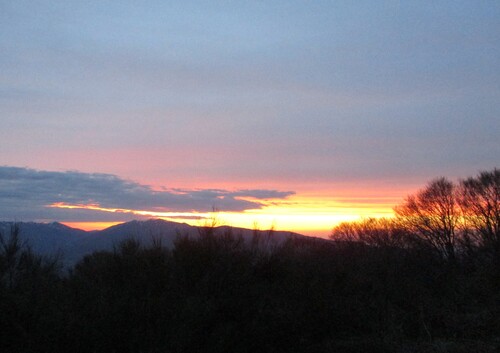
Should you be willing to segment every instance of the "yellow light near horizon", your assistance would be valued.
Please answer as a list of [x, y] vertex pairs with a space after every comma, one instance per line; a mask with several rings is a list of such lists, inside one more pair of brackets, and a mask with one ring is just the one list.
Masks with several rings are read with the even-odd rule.
[[124, 222], [60, 222], [60, 223], [72, 228], [79, 229], [87, 231], [100, 230], [108, 228], [115, 225], [123, 223]]
[[391, 217], [393, 214], [392, 209], [392, 205], [386, 205], [374, 204], [370, 205], [340, 204], [336, 201], [320, 200], [313, 200], [309, 199], [291, 203], [284, 205], [275, 205], [271, 204], [261, 209], [249, 210], [239, 213], [231, 213], [221, 212], [215, 215], [219, 218], [221, 223], [246, 228], [251, 228], [256, 224], [262, 229], [268, 229], [273, 228], [277, 230], [283, 230], [303, 233], [307, 235], [323, 236], [324, 237], [328, 236], [332, 228], [337, 224], [347, 221], [353, 221], [365, 217]]
[[[218, 225], [226, 225], [245, 228], [271, 229], [296, 232], [308, 235], [327, 237], [336, 224], [346, 221], [353, 221], [365, 217], [391, 217], [393, 204], [389, 201], [377, 199], [360, 202], [340, 202], [333, 198], [303, 197], [292, 197], [286, 200], [258, 200], [265, 205], [260, 209], [254, 209], [241, 212], [160, 212], [145, 210], [138, 210], [115, 208], [105, 208], [95, 204], [83, 205], [84, 204], [73, 205], [62, 203], [55, 203], [48, 206], [57, 208], [94, 210], [103, 212], [129, 214], [143, 217], [160, 218], [166, 220], [185, 223], [195, 226], [203, 226], [214, 222]], [[102, 229], [122, 222], [65, 222], [64, 224], [85, 230]]]

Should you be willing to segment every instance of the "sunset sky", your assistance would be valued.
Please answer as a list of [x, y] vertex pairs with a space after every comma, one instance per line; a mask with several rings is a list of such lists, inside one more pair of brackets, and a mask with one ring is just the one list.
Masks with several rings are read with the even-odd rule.
[[445, 176], [455, 180], [500, 166], [500, 1], [486, 1], [172, 1], [44, 1], [0, 0], [0, 220], [35, 221], [59, 221], [86, 229], [101, 228], [112, 223], [156, 217], [202, 225], [215, 207], [219, 223], [247, 227], [274, 228], [326, 236], [337, 221], [392, 214], [392, 207], [433, 178]]

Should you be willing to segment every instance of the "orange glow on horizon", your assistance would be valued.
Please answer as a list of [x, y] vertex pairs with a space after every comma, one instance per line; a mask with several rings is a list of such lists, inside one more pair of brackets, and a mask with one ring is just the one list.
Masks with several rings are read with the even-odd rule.
[[60, 223], [72, 228], [79, 229], [87, 231], [102, 230], [110, 227], [115, 225], [123, 223], [124, 222], [60, 222]]
[[[262, 204], [262, 208], [247, 210], [240, 212], [228, 212], [224, 211], [210, 212], [176, 212], [168, 211], [162, 212], [146, 210], [138, 210], [118, 208], [106, 208], [96, 204], [77, 204], [55, 203], [47, 207], [71, 209], [83, 209], [104, 212], [136, 215], [139, 219], [150, 218], [158, 218], [170, 221], [185, 223], [195, 226], [202, 226], [211, 220], [216, 219], [218, 225], [228, 225], [234, 227], [268, 229], [272, 228], [276, 230], [289, 231], [316, 236], [327, 237], [334, 226], [342, 221], [353, 221], [361, 218], [372, 217], [393, 217], [393, 206], [398, 202], [394, 197], [373, 197], [337, 199], [332, 197], [308, 197], [295, 195], [286, 199], [266, 200], [256, 200]], [[123, 222], [63, 222], [69, 226], [86, 230], [94, 230], [101, 229]]]

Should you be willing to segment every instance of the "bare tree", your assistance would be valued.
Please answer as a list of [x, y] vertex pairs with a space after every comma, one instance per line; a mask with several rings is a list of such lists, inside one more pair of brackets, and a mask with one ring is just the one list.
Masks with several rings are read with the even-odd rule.
[[452, 260], [455, 256], [455, 246], [457, 235], [457, 229], [460, 218], [460, 214], [456, 194], [456, 185], [444, 177], [432, 181], [423, 189], [417, 192], [416, 195], [409, 195], [401, 205], [396, 207], [395, 211], [399, 224], [409, 232], [433, 248], [445, 257]]
[[350, 222], [346, 221], [347, 222], [342, 222], [338, 224], [333, 228], [331, 233], [329, 237], [333, 240], [346, 241], [360, 241], [361, 235], [359, 231], [359, 222], [354, 221]]
[[498, 251], [500, 251], [500, 170], [495, 168], [492, 172], [482, 172], [476, 177], [472, 177], [461, 181], [459, 191], [459, 202], [463, 213], [465, 224], [469, 233], [473, 235], [480, 245], [492, 246]]
[[337, 240], [361, 242], [368, 245], [381, 247], [404, 246], [404, 232], [393, 219], [387, 218], [373, 218], [364, 218], [358, 221], [348, 222], [343, 222], [334, 227], [330, 235], [330, 239]]

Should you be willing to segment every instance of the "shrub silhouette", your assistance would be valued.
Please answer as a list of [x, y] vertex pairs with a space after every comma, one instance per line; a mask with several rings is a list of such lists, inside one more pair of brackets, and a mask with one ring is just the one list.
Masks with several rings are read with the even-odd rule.
[[33, 253], [29, 247], [21, 242], [19, 226], [14, 225], [11, 229], [9, 234], [0, 234], [0, 352], [48, 352], [54, 349], [58, 349], [62, 344], [58, 330], [64, 323], [63, 313], [64, 299], [64, 293], [59, 275], [60, 265], [57, 258], [44, 258]]

